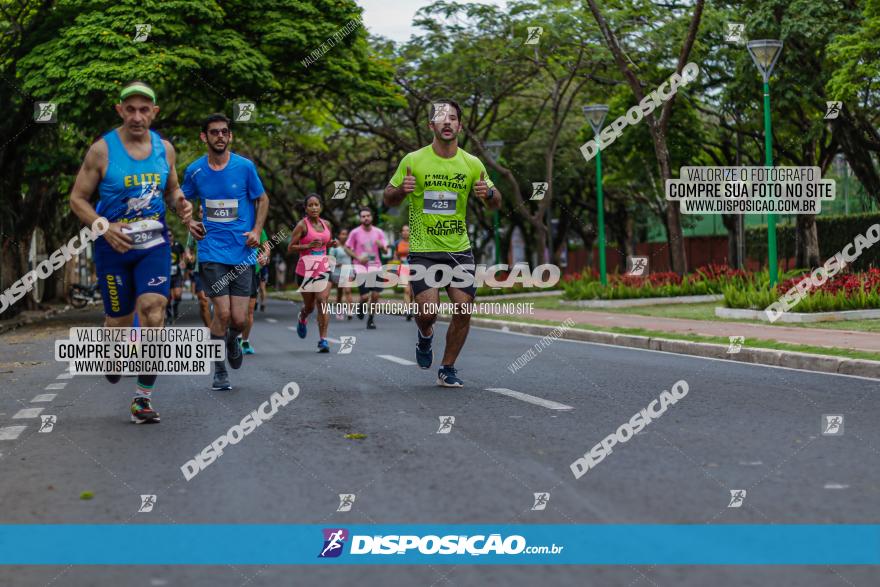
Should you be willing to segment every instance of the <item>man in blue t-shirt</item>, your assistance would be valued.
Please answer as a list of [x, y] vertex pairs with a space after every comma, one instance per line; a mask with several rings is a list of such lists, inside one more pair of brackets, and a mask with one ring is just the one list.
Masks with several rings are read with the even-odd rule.
[[[243, 359], [239, 338], [246, 323], [247, 313], [260, 237], [269, 208], [269, 200], [253, 162], [228, 150], [233, 138], [230, 128], [230, 121], [224, 114], [212, 114], [203, 123], [200, 138], [208, 146], [208, 153], [189, 165], [185, 172], [182, 189], [187, 199], [198, 199], [202, 222], [191, 222], [190, 231], [199, 242], [198, 259], [202, 284], [214, 307], [214, 316], [211, 326], [211, 339], [225, 339], [229, 365], [234, 369], [239, 369]], [[224, 361], [216, 361], [212, 390], [232, 390]]]

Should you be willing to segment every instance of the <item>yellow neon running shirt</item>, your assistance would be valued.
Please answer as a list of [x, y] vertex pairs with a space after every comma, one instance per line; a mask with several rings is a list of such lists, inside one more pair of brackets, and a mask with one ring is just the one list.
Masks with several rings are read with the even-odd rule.
[[468, 197], [475, 182], [479, 181], [481, 171], [490, 189], [494, 185], [489, 178], [484, 165], [478, 158], [458, 148], [454, 157], [448, 159], [440, 157], [433, 151], [432, 144], [405, 155], [390, 182], [392, 186], [399, 187], [403, 182], [408, 166], [417, 180], [414, 192], [407, 196], [409, 203], [410, 252], [461, 252], [470, 248], [466, 219]]

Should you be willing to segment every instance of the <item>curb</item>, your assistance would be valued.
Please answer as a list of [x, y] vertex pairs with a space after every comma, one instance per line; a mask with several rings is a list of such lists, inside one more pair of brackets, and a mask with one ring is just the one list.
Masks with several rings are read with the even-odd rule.
[[[702, 357], [732, 360], [739, 362], [792, 368], [818, 372], [857, 376], [880, 379], [880, 361], [874, 361], [770, 349], [743, 347], [739, 353], [727, 353], [728, 347], [720, 344], [695, 342], [571, 328], [563, 331], [559, 337], [564, 339], [667, 352]], [[471, 325], [542, 336], [550, 334], [558, 326], [554, 326], [502, 321], [472, 317]], [[448, 321], [448, 315], [437, 318]]]
[[23, 326], [30, 325], [65, 311], [67, 307], [62, 308], [54, 308], [46, 311], [42, 314], [38, 316], [30, 316], [26, 317], [22, 316], [12, 319], [4, 324], [0, 324], [0, 335], [10, 332]]
[[[787, 323], [813, 323], [830, 321], [876, 319], [880, 318], [880, 309], [868, 309], [866, 310], [855, 310], [809, 313], [785, 312], [780, 315], [778, 320]], [[715, 317], [734, 319], [760, 320], [767, 323], [771, 322], [764, 310], [736, 309], [720, 306], [715, 308]]]
[[639, 298], [604, 300], [605, 299], [587, 300], [560, 300], [562, 305], [582, 307], [583, 308], [619, 308], [658, 305], [681, 304], [699, 303], [719, 301], [723, 300], [723, 295], [710, 294], [710, 295], [681, 296], [663, 297]]

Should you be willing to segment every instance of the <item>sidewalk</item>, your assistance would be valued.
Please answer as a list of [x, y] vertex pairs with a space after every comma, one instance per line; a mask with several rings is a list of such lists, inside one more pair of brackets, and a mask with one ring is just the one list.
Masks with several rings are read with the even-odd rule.
[[64, 312], [70, 308], [65, 304], [55, 303], [53, 304], [44, 304], [42, 310], [25, 310], [20, 312], [12, 318], [0, 320], [0, 334], [11, 331], [26, 325], [43, 322], [51, 317]]
[[535, 308], [528, 318], [560, 322], [570, 319], [577, 323], [603, 327], [639, 328], [649, 330], [708, 336], [725, 337], [740, 335], [747, 339], [756, 339], [819, 347], [842, 348], [872, 352], [880, 352], [880, 337], [877, 333], [824, 329], [814, 329], [798, 327], [773, 326], [760, 324], [708, 321], [583, 310], [552, 310]]

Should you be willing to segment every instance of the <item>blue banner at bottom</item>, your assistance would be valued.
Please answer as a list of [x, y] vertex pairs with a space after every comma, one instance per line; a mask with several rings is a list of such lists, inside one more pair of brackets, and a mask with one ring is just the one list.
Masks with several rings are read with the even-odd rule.
[[[130, 565], [135, 564], [180, 565], [429, 564], [604, 565], [880, 565], [880, 525], [425, 525], [133, 525], [0, 525], [0, 565]], [[138, 544], [149, 545], [150, 557], [142, 558]]]

